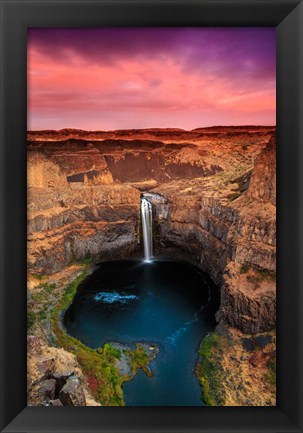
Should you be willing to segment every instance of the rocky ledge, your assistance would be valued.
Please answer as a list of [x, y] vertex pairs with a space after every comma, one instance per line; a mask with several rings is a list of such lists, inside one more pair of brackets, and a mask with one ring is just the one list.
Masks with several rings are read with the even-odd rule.
[[48, 346], [41, 337], [30, 335], [27, 338], [28, 363], [27, 376], [27, 393], [29, 406], [101, 406], [91, 396], [86, 384], [83, 374], [75, 356], [65, 350]]
[[28, 192], [28, 265], [29, 271], [42, 274], [48, 274], [56, 272], [75, 261], [91, 257], [96, 261], [127, 256], [138, 248], [139, 236], [139, 211], [140, 195], [139, 191], [126, 185], [116, 185], [90, 186], [79, 185], [59, 188], [30, 188]]
[[233, 328], [220, 324], [214, 332], [209, 334], [202, 342], [199, 349], [199, 358], [196, 366], [195, 373], [201, 383], [203, 398], [206, 404], [212, 406], [276, 406], [276, 336], [274, 331], [248, 336]]

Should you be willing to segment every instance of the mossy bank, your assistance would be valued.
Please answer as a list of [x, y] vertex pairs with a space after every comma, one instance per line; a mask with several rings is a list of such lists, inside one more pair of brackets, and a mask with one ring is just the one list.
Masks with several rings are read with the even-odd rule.
[[67, 334], [62, 324], [62, 316], [72, 301], [79, 285], [93, 270], [92, 264], [88, 261], [77, 264], [71, 275], [72, 279], [66, 284], [66, 277], [63, 281], [59, 277], [58, 282], [54, 282], [55, 277], [48, 277], [36, 274], [29, 277], [35, 284], [35, 289], [30, 292], [28, 304], [28, 333], [32, 335], [38, 335], [47, 341], [48, 345], [61, 348], [74, 355], [84, 376], [88, 389], [95, 400], [103, 406], [123, 406], [124, 402], [122, 386], [125, 381], [131, 380], [140, 368], [149, 376], [153, 375], [147, 364], [158, 354], [158, 347], [136, 342], [135, 350], [123, 345], [108, 343], [96, 350], [88, 347], [78, 340]]
[[250, 336], [242, 334], [237, 330], [220, 325], [214, 332], [207, 335], [201, 343], [199, 350], [199, 358], [195, 369], [195, 373], [200, 382], [204, 404], [211, 406], [276, 406], [276, 340], [275, 331]]

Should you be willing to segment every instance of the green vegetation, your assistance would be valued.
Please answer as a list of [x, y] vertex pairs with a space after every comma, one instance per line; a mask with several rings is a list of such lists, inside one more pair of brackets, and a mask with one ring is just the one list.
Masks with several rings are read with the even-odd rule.
[[276, 358], [274, 358], [270, 360], [268, 366], [268, 370], [265, 374], [265, 379], [268, 384], [272, 387], [276, 388]]
[[[239, 405], [248, 406], [253, 405], [260, 406], [275, 405], [276, 379], [276, 363], [274, 341], [269, 340], [263, 344], [267, 346], [267, 351], [263, 352], [265, 346], [257, 346], [253, 355], [250, 347], [243, 344], [243, 336], [240, 337], [235, 334], [227, 333], [221, 327], [221, 331], [211, 333], [204, 338], [200, 346], [199, 353], [199, 359], [195, 369], [195, 373], [199, 380], [202, 390], [202, 396], [206, 405], [211, 406]], [[252, 367], [251, 360], [252, 357], [259, 361], [258, 368]], [[264, 360], [268, 362], [266, 370], [264, 370]], [[261, 334], [260, 337], [270, 336], [272, 334]], [[248, 338], [244, 340], [251, 343], [252, 338]], [[243, 370], [242, 365], [246, 367]], [[261, 339], [259, 343], [261, 345]]]
[[[61, 325], [60, 317], [62, 312], [66, 310], [74, 297], [80, 283], [86, 278], [88, 271], [86, 270], [66, 287], [65, 291], [52, 310], [51, 315], [51, 327], [57, 339], [57, 343], [66, 350], [74, 354], [82, 370], [85, 375], [91, 392], [94, 398], [104, 406], [124, 406], [122, 386], [124, 382], [130, 380], [132, 376], [120, 375], [115, 363], [122, 358], [122, 351], [108, 343], [101, 348], [95, 350], [88, 347], [78, 340], [72, 337], [65, 332]], [[124, 351], [131, 361], [131, 368], [134, 374], [141, 367], [149, 376], [151, 373], [147, 366], [148, 362], [152, 359], [148, 356], [143, 346], [138, 344], [136, 350]]]
[[34, 273], [30, 275], [33, 275], [31, 276], [40, 281], [46, 278], [46, 276], [44, 275]]
[[[35, 292], [32, 293], [30, 299], [28, 303], [27, 318], [27, 326], [28, 330], [33, 329], [36, 324], [38, 320], [42, 323], [46, 320], [50, 304], [49, 300], [51, 294], [56, 288], [56, 283], [48, 283], [40, 283], [36, 288]], [[36, 279], [40, 281], [45, 277], [35, 274]]]
[[50, 294], [55, 288], [56, 290], [56, 283], [42, 283], [37, 287], [41, 288], [44, 292], [45, 293]]
[[[103, 354], [109, 356], [107, 357], [111, 357], [114, 361], [115, 358], [119, 360], [121, 359], [122, 355], [121, 351], [118, 349], [112, 346], [111, 344], [107, 343], [106, 343], [103, 348]], [[101, 352], [102, 354], [102, 350], [101, 348]]]
[[250, 169], [245, 172], [239, 176], [235, 177], [234, 179], [230, 179], [230, 183], [235, 184], [237, 184], [237, 189], [231, 194], [226, 197], [231, 201], [233, 201], [240, 197], [248, 188], [250, 181], [251, 173], [251, 169]]
[[130, 362], [131, 368], [133, 373], [136, 374], [137, 371], [140, 367], [144, 371], [147, 376], [152, 377], [153, 375], [152, 371], [149, 369], [148, 364], [151, 360], [151, 356], [147, 354], [147, 353], [144, 347], [139, 343], [136, 344], [136, 349], [128, 352], [128, 354], [130, 358]]
[[249, 271], [250, 267], [250, 265], [246, 263], [245, 263], [241, 265], [240, 272], [241, 274], [246, 273]]
[[62, 314], [68, 307], [72, 301], [79, 285], [89, 274], [91, 269], [92, 257], [89, 256], [79, 262], [83, 267], [81, 274], [77, 276], [74, 280], [63, 289], [54, 283], [43, 281], [46, 277], [36, 274], [33, 276], [40, 282], [30, 296], [28, 303], [27, 326], [33, 333], [43, 333], [49, 323], [57, 344], [69, 352], [74, 354], [84, 374], [93, 397], [104, 406], [124, 406], [122, 385], [125, 381], [130, 380], [140, 367], [143, 369], [148, 376], [152, 374], [147, 365], [153, 357], [147, 354], [143, 346], [138, 343], [135, 350], [123, 350], [124, 354], [130, 363], [132, 374], [128, 376], [120, 374], [117, 364], [121, 359], [123, 354], [121, 350], [108, 343], [101, 348], [95, 350], [88, 347], [78, 340], [67, 334], [61, 325], [61, 318]]
[[230, 200], [228, 201], [233, 201], [235, 200], [241, 196], [241, 193], [240, 192], [236, 192], [234, 193], [227, 196], [229, 197], [226, 197]]
[[128, 378], [119, 375], [119, 371], [113, 364], [115, 360], [121, 358], [121, 353], [118, 349], [114, 348], [109, 344], [105, 344], [103, 348], [95, 350], [86, 346], [78, 340], [72, 337], [65, 332], [62, 327], [60, 321], [61, 312], [67, 309], [73, 298], [77, 290], [78, 285], [86, 278], [88, 271], [84, 271], [71, 283], [67, 286], [63, 295], [54, 307], [51, 313], [51, 326], [54, 333], [56, 335], [58, 344], [65, 349], [75, 355], [87, 379], [88, 384], [94, 398], [103, 405], [110, 406], [119, 406], [124, 405], [122, 387], [122, 382]]
[[36, 321], [36, 313], [33, 311], [28, 309], [27, 314], [27, 329], [30, 330], [34, 325]]
[[77, 261], [77, 263], [82, 265], [85, 266], [89, 265], [93, 263], [93, 259], [91, 255], [88, 255], [88, 256], [82, 259]]
[[206, 405], [211, 406], [218, 406], [223, 404], [223, 393], [221, 384], [223, 380], [219, 362], [221, 356], [223, 352], [223, 338], [214, 332], [206, 336], [203, 340], [199, 349], [199, 356], [200, 358], [195, 370], [195, 373], [199, 380], [202, 390], [203, 399]]
[[88, 270], [85, 270], [72, 281], [66, 288], [61, 298], [54, 308], [53, 311], [55, 311], [59, 308], [61, 307], [61, 310], [66, 310], [67, 306], [68, 307], [76, 293], [78, 287], [81, 282], [86, 278], [89, 273]]
[[274, 272], [264, 269], [256, 269], [260, 277], [260, 278], [264, 279], [273, 280], [271, 281], [276, 281], [276, 272]]
[[59, 203], [60, 206], [66, 208], [64, 207], [68, 207], [67, 206], [63, 200], [60, 200]]
[[246, 263], [241, 265], [240, 272], [242, 274], [246, 274], [250, 272], [252, 270], [253, 274], [248, 275], [247, 274], [246, 279], [257, 288], [262, 281], [266, 280], [275, 282], [276, 280], [276, 273], [265, 269], [260, 269], [252, 266]]

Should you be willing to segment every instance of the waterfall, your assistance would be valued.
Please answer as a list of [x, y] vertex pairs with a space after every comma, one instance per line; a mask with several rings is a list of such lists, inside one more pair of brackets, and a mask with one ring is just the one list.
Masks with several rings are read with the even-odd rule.
[[152, 205], [147, 199], [143, 198], [142, 197], [141, 204], [142, 226], [143, 232], [144, 252], [144, 256], [146, 261], [150, 261], [152, 257]]

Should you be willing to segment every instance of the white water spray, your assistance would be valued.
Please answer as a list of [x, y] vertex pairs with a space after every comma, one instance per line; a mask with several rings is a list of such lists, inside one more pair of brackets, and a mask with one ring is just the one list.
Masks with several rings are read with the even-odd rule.
[[144, 252], [144, 256], [146, 261], [150, 261], [152, 257], [152, 205], [149, 201], [142, 197], [141, 204], [142, 226], [143, 232]]

